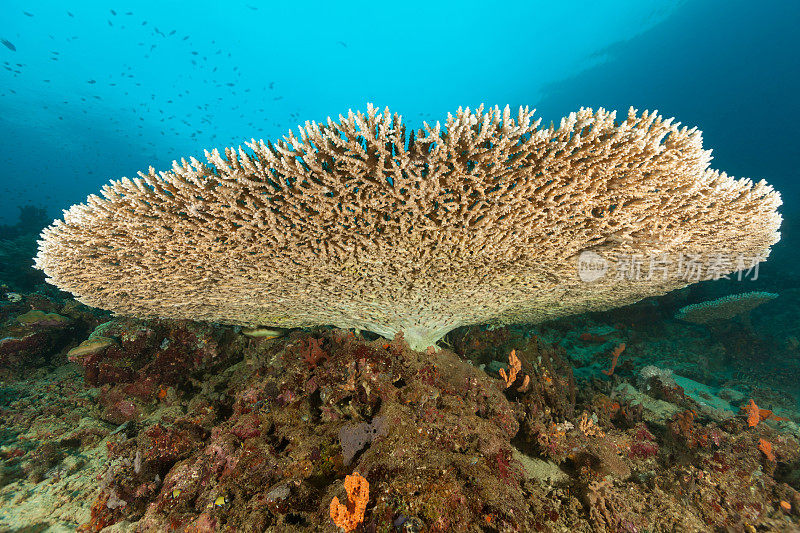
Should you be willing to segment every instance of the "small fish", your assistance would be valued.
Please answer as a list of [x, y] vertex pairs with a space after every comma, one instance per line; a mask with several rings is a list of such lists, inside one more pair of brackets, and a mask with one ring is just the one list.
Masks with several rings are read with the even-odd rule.
[[96, 81], [92, 79], [93, 80], [88, 80], [87, 83], [91, 84], [95, 84], [96, 82]]
[[185, 41], [189, 39], [189, 36], [188, 35], [182, 38], [184, 39], [181, 40]]
[[26, 11], [23, 11], [23, 13], [27, 16], [31, 17], [35, 16], [33, 14]]
[[110, 9], [110, 13], [114, 16], [116, 16], [117, 13], [112, 9]]
[[172, 30], [169, 34], [171, 36], [175, 34], [176, 32], [176, 30]]
[[74, 19], [74, 15], [71, 12], [67, 11], [68, 16], [73, 17]]
[[337, 41], [337, 44], [339, 44], [343, 46], [343, 47], [347, 47], [347, 44], [343, 41]]
[[250, 6], [252, 5], [247, 5], [248, 8], [252, 10], [257, 11], [258, 9], [258, 7]]
[[6, 47], [12, 51], [16, 51], [16, 47], [9, 41], [5, 39], [0, 39], [0, 43], [1, 43], [6, 46]]
[[220, 496], [211, 501], [207, 504], [207, 508], [212, 509], [216, 506], [217, 507], [223, 507], [227, 503], [226, 500], [225, 496]]

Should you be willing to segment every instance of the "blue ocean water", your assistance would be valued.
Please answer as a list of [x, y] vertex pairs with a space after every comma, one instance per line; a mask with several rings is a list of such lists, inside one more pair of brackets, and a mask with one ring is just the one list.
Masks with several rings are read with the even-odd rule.
[[80, 2], [68, 7], [58, 2], [27, 3], [10, 0], [3, 3], [2, 37], [16, 49], [0, 46], [0, 137], [5, 148], [0, 193], [0, 223], [14, 223], [18, 204], [44, 205], [53, 217], [112, 179], [152, 167], [165, 170], [176, 157], [201, 156], [203, 149], [239, 145], [250, 138], [277, 139], [299, 124], [365, 108], [367, 101], [400, 113], [413, 125], [440, 120], [460, 106], [534, 106], [546, 123], [582, 107], [654, 109], [705, 132], [706, 145], [714, 149], [715, 165], [733, 175], [767, 179], [788, 196], [793, 192], [794, 125], [798, 120], [796, 43], [790, 37], [800, 18], [796, 3], [776, 0], [757, 5], [747, 1], [512, 2], [499, 6], [421, 2], [270, 3], [138, 2], [132, 8], [97, 2]]
[[[319, 404], [324, 360], [347, 360], [335, 334], [289, 338], [308, 365], [298, 392], [279, 380], [265, 385], [250, 377], [212, 388], [198, 383], [222, 367], [197, 365], [189, 385], [163, 369], [175, 345], [204, 361], [189, 337], [203, 346], [239, 342], [196, 325], [137, 325], [84, 309], [43, 283], [42, 273], [29, 268], [37, 248], [32, 235], [111, 180], [149, 169], [168, 170], [173, 161], [257, 139], [276, 140], [307, 121], [321, 122], [374, 104], [400, 114], [414, 128], [444, 120], [462, 106], [531, 106], [546, 125], [582, 107], [613, 109], [623, 118], [629, 107], [651, 110], [703, 131], [704, 146], [713, 150], [712, 168], [770, 184], [782, 194], [782, 238], [755, 277], [704, 282], [609, 314], [589, 314], [525, 329], [473, 329], [445, 339], [447, 346], [494, 378], [514, 365], [506, 349], [539, 339], [554, 349], [527, 345], [525, 367], [535, 384], [556, 382], [572, 392], [542, 393], [550, 420], [531, 422], [541, 405], [522, 399], [528, 382], [503, 394], [524, 413], [512, 452], [487, 445], [469, 461], [491, 456], [490, 470], [507, 482], [509, 457], [541, 474], [545, 460], [569, 480], [532, 498], [528, 508], [539, 531], [560, 527], [639, 531], [668, 530], [665, 524], [747, 531], [750, 523], [771, 531], [797, 531], [800, 508], [800, 253], [800, 187], [797, 170], [800, 78], [800, 3], [780, 0], [644, 0], [465, 2], [155, 2], [31, 2], [5, 0], [0, 8], [0, 307], [0, 416], [14, 421], [0, 429], [0, 532], [28, 526], [100, 531], [104, 524], [139, 520], [141, 531], [159, 530], [162, 510], [174, 523], [209, 530], [244, 528], [252, 509], [270, 508], [260, 527], [312, 528], [341, 482], [349, 465], [314, 462], [329, 451], [324, 445], [310, 446], [314, 475], [285, 484], [265, 475], [265, 486], [237, 491], [211, 475], [214, 492], [190, 491], [177, 477], [205, 445], [242, 459], [214, 439], [223, 434], [246, 441], [260, 430], [244, 417], [243, 402], [289, 406], [303, 390]], [[326, 427], [377, 491], [390, 468], [367, 455], [385, 444], [364, 433], [385, 425], [375, 405], [363, 406], [364, 391], [327, 409], [312, 405], [310, 420]], [[419, 506], [391, 492], [396, 507], [382, 513], [374, 492], [363, 530], [461, 531], [458, 520], [438, 522], [425, 507], [473, 508], [485, 531], [509, 531], [520, 525], [495, 502], [476, 507], [456, 498]], [[674, 313], [682, 306], [751, 290], [779, 295], [748, 315], [715, 327], [680, 322]], [[625, 497], [646, 501], [648, 482], [684, 502], [684, 490], [698, 494], [684, 524], [679, 505], [626, 513]], [[756, 497], [730, 487], [726, 497], [703, 492], [703, 475], [728, 475], [756, 470], [761, 490]], [[108, 368], [73, 353], [80, 343], [107, 337], [123, 345]], [[68, 415], [74, 405], [83, 432], [76, 437], [63, 428], [35, 431], [19, 420]], [[58, 484], [72, 474], [84, 481], [76, 491], [87, 505], [71, 502], [60, 515], [42, 510], [67, 497]], [[165, 461], [157, 438], [177, 416], [175, 439], [192, 449]], [[618, 451], [625, 466], [596, 450], [603, 446], [568, 441], [574, 428]], [[292, 435], [277, 437], [271, 420], [271, 454], [294, 453]], [[433, 427], [440, 420], [424, 400], [415, 413]], [[110, 455], [97, 458], [89, 435], [101, 435]], [[40, 433], [77, 445], [58, 454]], [[178, 405], [184, 412], [154, 424], [154, 414]], [[484, 418], [511, 419], [514, 410], [503, 405]], [[301, 471], [306, 463], [279, 463], [272, 471]], [[30, 331], [62, 328], [42, 342]], [[673, 519], [647, 530], [647, 516]], [[342, 433], [342, 421], [363, 423], [350, 434]], [[158, 377], [144, 383], [131, 376], [149, 372]], [[620, 518], [612, 520], [597, 509], [617, 509]], [[275, 501], [287, 499], [297, 506], [290, 512]], [[442, 480], [436, 489], [448, 494], [452, 487]], [[217, 418], [203, 419], [206, 402]], [[415, 376], [405, 375], [391, 384], [410, 383]], [[538, 356], [539, 370], [527, 365]]]

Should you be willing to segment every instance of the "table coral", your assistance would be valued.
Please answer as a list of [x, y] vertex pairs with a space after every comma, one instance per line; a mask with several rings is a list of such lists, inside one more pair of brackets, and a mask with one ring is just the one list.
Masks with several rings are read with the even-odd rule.
[[[688, 255], [706, 263], [719, 255], [746, 257], [748, 265], [762, 261], [779, 238], [781, 196], [767, 183], [735, 178], [709, 168], [711, 157], [697, 128], [686, 128], [653, 112], [631, 110], [618, 120], [616, 112], [584, 108], [543, 129], [530, 108], [460, 108], [443, 122], [412, 131], [397, 114], [368, 105], [366, 113], [353, 111], [322, 123], [308, 122], [276, 143], [252, 140], [247, 148], [206, 151], [206, 163], [191, 158], [173, 162], [171, 169], [112, 181], [43, 231], [35, 264], [59, 288], [71, 292], [83, 303], [130, 316], [187, 319], [246, 326], [302, 327], [324, 325], [370, 331], [389, 339], [402, 330], [412, 349], [426, 350], [460, 325], [536, 323], [576, 313], [618, 307], [690, 284], [677, 259]], [[671, 258], [664, 275], [608, 276], [599, 284], [584, 275], [647, 256]], [[716, 269], [720, 276], [743, 268], [731, 262]]]

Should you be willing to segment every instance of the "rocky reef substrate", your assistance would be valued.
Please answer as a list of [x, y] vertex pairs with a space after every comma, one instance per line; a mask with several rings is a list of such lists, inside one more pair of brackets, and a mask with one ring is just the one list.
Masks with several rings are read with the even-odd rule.
[[[775, 363], [737, 364], [752, 355], [752, 343], [735, 344], [728, 335], [671, 321], [657, 314], [649, 321], [629, 322], [625, 309], [612, 316], [574, 319], [534, 328], [463, 328], [450, 334], [440, 352], [413, 352], [400, 335], [392, 341], [350, 331], [321, 328], [254, 337], [234, 328], [188, 322], [110, 318], [58, 297], [32, 293], [0, 302], [0, 530], [167, 531], [338, 531], [331, 518], [331, 500], [347, 501], [345, 477], [358, 472], [370, 486], [364, 516], [358, 520], [357, 531], [478, 531], [794, 531], [800, 516], [800, 451], [796, 411], [778, 379], [768, 388], [764, 376]], [[791, 349], [793, 340], [767, 336], [756, 319], [750, 332], [766, 352]], [[733, 369], [723, 378], [709, 379], [721, 364]], [[630, 316], [648, 317], [644, 306]]]

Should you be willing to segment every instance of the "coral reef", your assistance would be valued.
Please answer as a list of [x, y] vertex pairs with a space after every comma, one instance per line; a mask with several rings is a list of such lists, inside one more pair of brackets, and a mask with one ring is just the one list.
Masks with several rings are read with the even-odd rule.
[[5, 288], [0, 285], [0, 298], [8, 291], [28, 291], [44, 281], [44, 277], [42, 273], [34, 269], [32, 257], [36, 255], [38, 237], [41, 230], [52, 221], [44, 209], [33, 206], [22, 206], [20, 210], [18, 222], [13, 225], [0, 225], [0, 284], [5, 284]]
[[[420, 531], [541, 531], [545, 532], [642, 531], [791, 531], [800, 526], [800, 415], [773, 381], [774, 390], [733, 373], [706, 384], [682, 375], [682, 357], [699, 365], [698, 354], [716, 342], [711, 331], [681, 323], [644, 322], [633, 327], [619, 321], [628, 311], [544, 324], [536, 328], [459, 328], [445, 338], [452, 350], [413, 352], [400, 334], [391, 341], [342, 329], [278, 330], [262, 335], [232, 327], [181, 321], [97, 317], [75, 304], [30, 293], [7, 305], [3, 328], [20, 336], [41, 333], [58, 340], [0, 363], [6, 373], [0, 385], [0, 530], [58, 528], [83, 531]], [[605, 372], [615, 350], [618, 358], [613, 372]], [[11, 370], [39, 368], [27, 376]], [[754, 320], [754, 331], [759, 335], [764, 323]]]
[[72, 301], [35, 293], [4, 301], [0, 300], [0, 379], [8, 378], [14, 373], [63, 363], [61, 357], [74, 338], [84, 335], [98, 322], [98, 318], [85, 307]]

